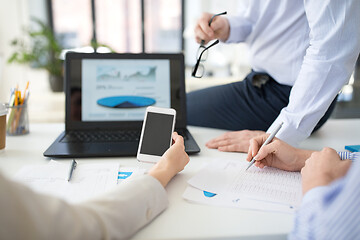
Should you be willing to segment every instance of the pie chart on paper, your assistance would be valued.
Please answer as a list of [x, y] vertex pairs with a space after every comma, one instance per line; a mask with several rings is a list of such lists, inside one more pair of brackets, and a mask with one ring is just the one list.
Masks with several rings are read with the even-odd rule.
[[114, 96], [110, 97], [102, 98], [98, 100], [97, 99], [97, 104], [104, 107], [113, 108], [140, 108], [150, 106], [156, 103], [156, 100], [152, 98], [147, 97], [135, 96]]

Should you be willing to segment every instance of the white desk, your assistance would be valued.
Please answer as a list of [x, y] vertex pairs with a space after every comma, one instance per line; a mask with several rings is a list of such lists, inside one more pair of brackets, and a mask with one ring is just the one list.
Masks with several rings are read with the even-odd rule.
[[[207, 149], [204, 145], [206, 141], [225, 132], [221, 130], [193, 127], [189, 128], [201, 148], [201, 153], [192, 157], [187, 167], [170, 182], [167, 188], [170, 203], [168, 209], [152, 222], [137, 233], [133, 239], [258, 239], [266, 237], [270, 239], [285, 239], [288, 232], [293, 228], [293, 215], [264, 212], [232, 208], [217, 207], [188, 203], [181, 197], [187, 185], [187, 180], [193, 176], [209, 158], [221, 158], [232, 159], [245, 158], [245, 154], [233, 153], [223, 153], [216, 150]], [[0, 153], [0, 168], [2, 172], [11, 176], [25, 164], [45, 164], [49, 160], [43, 157], [42, 153], [60, 133], [64, 128], [64, 124], [31, 124], [29, 135], [17, 137], [7, 137], [7, 145], [5, 150]], [[323, 128], [303, 143], [301, 147], [312, 149], [320, 149], [325, 146], [329, 146], [338, 150], [344, 150], [344, 145], [359, 144], [360, 138], [360, 118], [350, 120], [329, 120]], [[135, 158], [104, 158], [100, 161], [118, 161], [121, 165], [149, 167], [150, 165], [139, 164]], [[101, 159], [78, 159], [82, 161], [93, 162]]]

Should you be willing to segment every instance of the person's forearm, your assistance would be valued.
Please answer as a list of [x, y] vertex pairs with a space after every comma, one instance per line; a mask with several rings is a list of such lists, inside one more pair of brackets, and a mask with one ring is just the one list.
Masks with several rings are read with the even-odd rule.
[[161, 183], [163, 187], [166, 187], [168, 183], [171, 179], [172, 178], [172, 174], [168, 173], [170, 172], [163, 169], [159, 169], [155, 167], [150, 170], [148, 174], [156, 179]]
[[7, 194], [2, 194], [0, 198], [0, 239], [115, 239], [127, 239], [142, 227], [148, 223], [164, 210], [168, 205], [166, 192], [157, 180], [149, 176], [138, 176], [128, 180], [117, 187], [107, 194], [91, 200], [74, 205], [70, 204], [63, 200], [50, 196], [39, 194], [22, 185], [5, 179], [0, 175], [0, 189], [4, 190]]
[[311, 193], [303, 197], [302, 203], [295, 216], [296, 220], [294, 223], [294, 226], [288, 237], [290, 239], [305, 239], [306, 233], [310, 233], [313, 234], [314, 230], [318, 228], [315, 222], [320, 212], [321, 215], [322, 200], [321, 202], [323, 192], [327, 187], [319, 187], [318, 189], [314, 189]]
[[288, 105], [284, 108], [268, 130], [270, 133], [280, 122], [284, 122], [284, 126], [280, 130], [277, 137], [294, 146], [301, 142], [309, 136], [318, 122], [322, 118], [341, 88], [349, 79], [353, 71], [354, 66], [360, 50], [360, 27], [359, 14], [353, 9], [360, 9], [360, 1], [356, 0], [346, 1], [346, 5], [339, 1], [328, 1], [326, 5], [320, 1], [306, 0], [304, 3], [306, 15], [310, 30], [310, 41], [299, 72], [290, 94]]
[[97, 217], [99, 221], [98, 225], [102, 226], [105, 238], [106, 236], [110, 239], [127, 239], [134, 234], [134, 233], [147, 224], [163, 211], [168, 206], [168, 201], [166, 192], [157, 179], [147, 175], [143, 175], [134, 177], [121, 184], [115, 189], [107, 194], [83, 204], [81, 206], [91, 209]]
[[89, 211], [84, 211], [71, 205], [65, 201], [54, 197], [36, 193], [27, 187], [18, 183], [4, 178], [0, 175], [0, 189], [7, 193], [0, 196], [0, 210], [1, 214], [0, 219], [0, 239], [91, 239], [99, 239], [103, 237], [101, 227], [93, 213]]
[[[327, 186], [319, 186], [311, 189], [304, 195], [301, 206], [297, 211], [295, 215], [294, 228], [290, 234], [288, 239], [355, 239], [360, 233], [359, 228], [357, 223], [360, 222], [360, 218], [359, 209], [360, 203], [359, 199], [360, 195], [360, 190], [358, 186], [360, 185], [360, 179], [358, 175], [360, 168], [360, 164], [354, 164], [346, 176], [334, 182]], [[314, 174], [318, 174], [317, 170]]]

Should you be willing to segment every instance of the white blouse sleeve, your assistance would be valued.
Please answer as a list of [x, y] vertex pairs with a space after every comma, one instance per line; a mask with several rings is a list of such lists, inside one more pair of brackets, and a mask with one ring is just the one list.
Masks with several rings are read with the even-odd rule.
[[0, 174], [0, 239], [115, 239], [124, 239], [128, 238], [158, 215], [166, 208], [168, 203], [166, 191], [156, 179], [148, 175], [140, 176], [123, 183], [116, 188], [106, 194], [85, 202], [76, 205], [70, 204], [63, 200], [57, 198], [36, 193], [27, 187], [7, 179]]

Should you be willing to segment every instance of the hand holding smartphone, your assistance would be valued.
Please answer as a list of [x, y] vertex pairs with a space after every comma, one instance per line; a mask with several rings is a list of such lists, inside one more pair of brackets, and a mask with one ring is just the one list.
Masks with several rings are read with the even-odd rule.
[[171, 108], [163, 108], [155, 107], [149, 106], [151, 107], [147, 107], [143, 124], [141, 134], [137, 155], [137, 160], [145, 162], [156, 163], [171, 145], [172, 141], [172, 134], [174, 130], [176, 117], [176, 111]]

